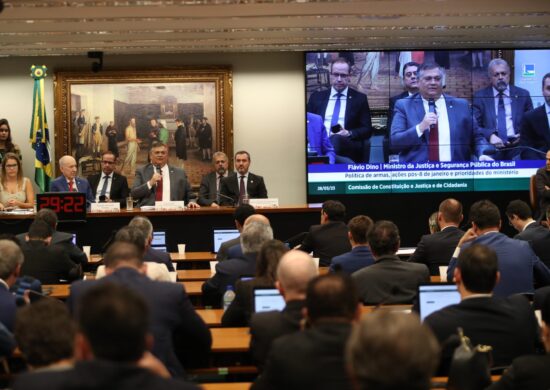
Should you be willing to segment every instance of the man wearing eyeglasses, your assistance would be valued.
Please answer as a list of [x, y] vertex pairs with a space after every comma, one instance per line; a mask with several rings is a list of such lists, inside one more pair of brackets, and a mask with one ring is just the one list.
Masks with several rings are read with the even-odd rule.
[[413, 95], [418, 92], [418, 80], [417, 73], [419, 64], [415, 62], [408, 62], [403, 66], [402, 83], [405, 91], [401, 93], [390, 98], [389, 103], [388, 117], [387, 126], [388, 129], [391, 129], [391, 123], [393, 115], [394, 108], [397, 101], [401, 100]]
[[307, 112], [319, 115], [323, 118], [325, 127], [336, 154], [336, 163], [349, 163], [350, 159], [357, 163], [364, 162], [369, 162], [370, 150], [370, 139], [372, 131], [370, 111], [366, 95], [350, 88], [350, 66], [346, 59], [338, 58], [331, 64], [330, 73], [331, 90], [315, 92], [310, 96], [307, 106]]
[[116, 164], [116, 158], [113, 152], [107, 151], [102, 154], [101, 162], [102, 170], [100, 174], [93, 175], [88, 178], [92, 191], [94, 197], [96, 202], [117, 202], [124, 203], [128, 195], [129, 191], [128, 183], [126, 177], [115, 172]]

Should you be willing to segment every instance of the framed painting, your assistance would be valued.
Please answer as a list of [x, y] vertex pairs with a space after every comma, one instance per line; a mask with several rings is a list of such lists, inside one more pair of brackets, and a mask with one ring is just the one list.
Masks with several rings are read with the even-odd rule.
[[86, 177], [100, 171], [100, 155], [109, 149], [117, 158], [117, 171], [126, 176], [131, 187], [136, 169], [147, 163], [150, 147], [153, 141], [159, 140], [167, 144], [169, 149], [169, 165], [184, 168], [193, 187], [198, 187], [202, 176], [212, 170], [211, 158], [214, 151], [224, 151], [231, 158], [233, 151], [232, 73], [230, 66], [213, 66], [170, 69], [142, 70], [117, 70], [94, 73], [87, 71], [59, 71], [54, 74], [55, 96], [55, 150], [56, 158], [69, 154], [77, 160], [80, 175]]

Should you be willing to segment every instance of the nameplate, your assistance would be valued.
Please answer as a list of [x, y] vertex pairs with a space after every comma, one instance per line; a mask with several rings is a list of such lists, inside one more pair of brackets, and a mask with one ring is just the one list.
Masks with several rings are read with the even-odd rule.
[[118, 202], [107, 202], [103, 203], [91, 203], [91, 212], [120, 212], [120, 203]]
[[178, 210], [183, 210], [185, 209], [185, 205], [184, 201], [157, 201], [159, 202], [155, 202], [155, 210], [157, 211]]
[[255, 208], [278, 208], [279, 206], [279, 202], [278, 198], [258, 198], [254, 199], [249, 199], [249, 204]]

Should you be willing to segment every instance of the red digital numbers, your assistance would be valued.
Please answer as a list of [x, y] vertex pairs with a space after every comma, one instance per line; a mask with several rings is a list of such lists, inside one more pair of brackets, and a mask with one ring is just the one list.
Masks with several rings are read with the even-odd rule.
[[75, 202], [75, 198], [71, 196], [67, 197], [66, 197], [63, 204], [63, 208], [64, 212], [69, 213], [71, 213], [75, 211], [73, 207]]
[[37, 207], [39, 210], [43, 208], [49, 208], [58, 214], [65, 216], [76, 215], [81, 214], [86, 212], [86, 198], [81, 194], [76, 194], [47, 194], [47, 196], [40, 194], [38, 196], [38, 202]]
[[84, 212], [85, 210], [85, 197], [79, 197], [75, 199], [74, 200], [74, 212]]
[[57, 214], [58, 213], [61, 211], [61, 204], [62, 202], [60, 198], [58, 197], [51, 197], [50, 200], [50, 208], [54, 210]]

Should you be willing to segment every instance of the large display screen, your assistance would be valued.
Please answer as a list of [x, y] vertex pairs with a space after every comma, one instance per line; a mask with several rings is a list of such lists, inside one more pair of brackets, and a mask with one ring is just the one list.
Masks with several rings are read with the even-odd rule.
[[451, 50], [447, 51], [385, 51], [305, 52], [307, 165], [308, 181], [308, 196], [323, 195], [434, 192], [527, 190], [530, 176], [545, 164], [545, 156], [550, 147], [550, 133], [547, 114], [550, 101], [550, 77], [544, 78], [550, 71], [550, 50]]

